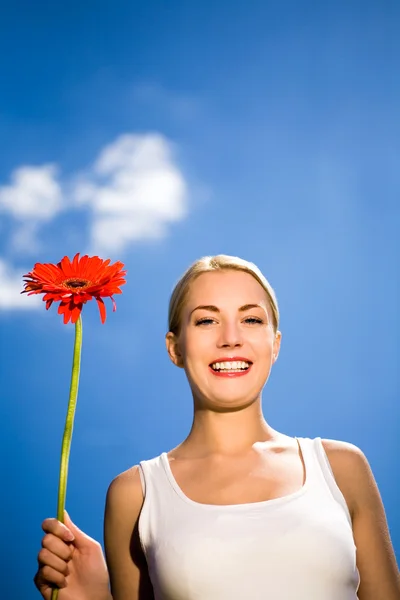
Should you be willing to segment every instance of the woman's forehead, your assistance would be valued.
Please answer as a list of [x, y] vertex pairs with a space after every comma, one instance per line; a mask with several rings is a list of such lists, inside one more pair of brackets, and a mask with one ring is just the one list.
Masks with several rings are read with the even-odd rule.
[[187, 300], [188, 306], [194, 303], [205, 304], [212, 304], [218, 306], [218, 304], [228, 305], [238, 304], [238, 307], [247, 304], [261, 303], [267, 306], [268, 302], [267, 294], [262, 286], [251, 274], [242, 271], [227, 270], [223, 271], [214, 271], [200, 274], [190, 285]]

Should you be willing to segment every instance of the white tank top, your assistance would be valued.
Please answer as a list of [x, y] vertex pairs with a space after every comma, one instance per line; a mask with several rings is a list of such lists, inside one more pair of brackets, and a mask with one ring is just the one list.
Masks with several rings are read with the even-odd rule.
[[356, 565], [356, 550], [352, 530], [351, 519], [345, 500], [336, 483], [320, 438], [296, 438], [302, 451], [306, 473], [306, 481], [301, 489], [284, 497], [259, 502], [233, 505], [213, 505], [197, 503], [188, 498], [179, 487], [172, 473], [166, 452], [148, 461], [142, 461], [139, 468], [144, 494], [144, 501], [138, 524], [141, 543], [145, 554], [156, 600], [356, 600], [359, 583], [359, 575]]

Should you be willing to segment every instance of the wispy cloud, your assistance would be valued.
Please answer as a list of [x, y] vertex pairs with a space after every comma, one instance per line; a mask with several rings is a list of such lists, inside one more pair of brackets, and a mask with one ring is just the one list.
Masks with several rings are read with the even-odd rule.
[[39, 247], [37, 234], [41, 224], [52, 220], [63, 209], [63, 196], [61, 187], [57, 179], [58, 168], [52, 164], [37, 166], [21, 166], [13, 171], [10, 178], [10, 184], [0, 187], [0, 213], [8, 213], [14, 221], [13, 233], [10, 237], [9, 243], [10, 249], [19, 252], [33, 252], [38, 251]]
[[20, 293], [23, 287], [22, 275], [26, 273], [30, 269], [24, 270], [18, 270], [14, 268], [4, 260], [0, 258], [0, 310], [16, 309], [27, 310], [36, 310], [41, 304], [41, 299], [35, 296], [28, 298], [26, 294], [22, 294]]
[[45, 221], [50, 220], [62, 209], [62, 194], [60, 184], [56, 181], [57, 167], [49, 164], [36, 167], [32, 166], [23, 166], [15, 170], [11, 175], [11, 184], [0, 187], [0, 210], [10, 213], [16, 220], [23, 221], [31, 220], [38, 221]]
[[120, 250], [135, 241], [158, 238], [165, 235], [168, 224], [182, 220], [187, 215], [187, 185], [182, 174], [174, 162], [172, 145], [162, 136], [158, 134], [137, 135], [127, 134], [120, 137], [113, 143], [102, 150], [92, 169], [81, 178], [74, 187], [74, 197], [79, 204], [88, 203], [92, 212], [90, 239], [93, 250], [97, 252]]
[[193, 96], [187, 93], [175, 91], [166, 88], [156, 83], [147, 82], [143, 82], [134, 86], [133, 91], [133, 97], [135, 101], [149, 105], [172, 116], [175, 119], [181, 121], [190, 121], [197, 118], [203, 112], [205, 99], [200, 100], [198, 96]]
[[[53, 239], [52, 245], [67, 239], [70, 232], [71, 218], [61, 218], [68, 213], [83, 213], [90, 218], [72, 219], [81, 226], [84, 251], [101, 255], [124, 251], [134, 243], [163, 238], [172, 224], [185, 218], [188, 212], [189, 189], [186, 180], [177, 163], [175, 145], [159, 133], [135, 134], [128, 133], [118, 137], [115, 141], [101, 149], [92, 165], [85, 169], [78, 169], [67, 178], [62, 179], [58, 165], [48, 164], [37, 166], [20, 166], [12, 172], [9, 183], [0, 187], [0, 213], [7, 214], [11, 224], [7, 245], [7, 259], [0, 259], [0, 309], [22, 308], [31, 309], [36, 308], [36, 303], [20, 295], [22, 276], [12, 265], [12, 258], [16, 254], [35, 254], [48, 250], [54, 255], [55, 248], [42, 248], [38, 241]], [[57, 216], [57, 236], [43, 236], [42, 228], [52, 228]]]

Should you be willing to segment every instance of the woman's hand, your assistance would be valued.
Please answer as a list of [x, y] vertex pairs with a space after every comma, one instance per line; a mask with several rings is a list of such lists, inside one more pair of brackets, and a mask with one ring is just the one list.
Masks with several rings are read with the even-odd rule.
[[44, 519], [42, 527], [46, 534], [42, 540], [42, 548], [38, 555], [39, 568], [34, 578], [34, 583], [45, 600], [50, 600], [54, 587], [60, 587], [58, 600], [112, 600], [109, 588], [109, 580], [107, 568], [101, 546], [98, 542], [85, 534], [71, 520], [69, 516], [65, 511], [65, 524], [54, 518]]

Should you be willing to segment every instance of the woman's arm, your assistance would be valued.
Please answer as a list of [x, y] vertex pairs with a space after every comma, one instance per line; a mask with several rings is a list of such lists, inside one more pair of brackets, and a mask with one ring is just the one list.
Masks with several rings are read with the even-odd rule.
[[147, 565], [140, 543], [138, 532], [138, 521], [143, 501], [143, 495], [139, 473], [139, 467], [135, 466], [116, 477], [110, 484], [107, 494], [104, 524], [104, 538], [106, 559], [110, 577], [112, 600], [155, 600], [148, 572]]
[[354, 538], [357, 549], [357, 565], [360, 575], [360, 586], [358, 592], [359, 600], [400, 600], [400, 576], [393, 547], [391, 541], [384, 508], [376, 482], [366, 457], [359, 448], [349, 443], [330, 440], [323, 440], [323, 444], [333, 471], [336, 481], [346, 500], [352, 517]]

